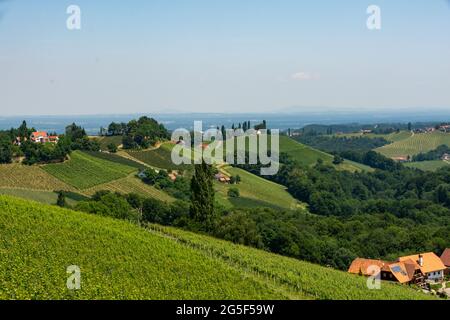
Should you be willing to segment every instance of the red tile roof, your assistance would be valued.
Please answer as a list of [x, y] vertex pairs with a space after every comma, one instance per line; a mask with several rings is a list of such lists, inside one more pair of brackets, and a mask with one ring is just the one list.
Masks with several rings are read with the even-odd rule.
[[440, 258], [445, 266], [448, 267], [450, 267], [450, 248], [447, 248], [441, 256]]

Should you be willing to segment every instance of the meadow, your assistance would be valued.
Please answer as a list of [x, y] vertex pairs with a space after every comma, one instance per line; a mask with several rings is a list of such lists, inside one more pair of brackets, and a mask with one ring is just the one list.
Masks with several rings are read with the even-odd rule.
[[171, 156], [172, 149], [174, 145], [170, 143], [164, 143], [158, 148], [150, 150], [137, 151], [127, 150], [127, 153], [132, 157], [154, 168], [164, 169], [169, 170], [174, 170], [187, 169], [188, 166], [184, 165], [180, 166], [173, 164]]
[[[281, 209], [294, 209], [300, 207], [304, 207], [300, 203], [289, 194], [284, 186], [275, 183], [252, 174], [242, 169], [227, 166], [222, 169], [229, 174], [235, 176], [239, 175], [241, 178], [241, 182], [236, 185], [230, 185], [217, 182], [215, 183], [216, 197], [223, 198], [219, 202], [226, 205], [228, 201], [231, 206], [242, 207], [269, 207]], [[227, 193], [230, 188], [237, 188], [240, 192], [240, 198], [228, 198]]]
[[[0, 299], [206, 299], [426, 299], [431, 297], [407, 287], [383, 282], [381, 290], [367, 290], [365, 278], [277, 255], [174, 229], [151, 226], [147, 229], [125, 222], [35, 203], [6, 196], [0, 196], [0, 228], [1, 232], [0, 251]], [[81, 274], [81, 290], [68, 290], [66, 284], [69, 274], [65, 271], [72, 265], [80, 266]]]
[[54, 164], [50, 164], [43, 166], [44, 170], [58, 179], [76, 188], [81, 190], [122, 178], [134, 172], [138, 172], [136, 168], [118, 163], [109, 161], [95, 157], [79, 151], [76, 151], [71, 154], [70, 160], [63, 163]]

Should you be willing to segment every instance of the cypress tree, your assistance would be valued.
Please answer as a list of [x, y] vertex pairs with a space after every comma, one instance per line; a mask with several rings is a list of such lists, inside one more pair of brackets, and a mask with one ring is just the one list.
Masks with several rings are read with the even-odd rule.
[[208, 230], [211, 229], [214, 212], [214, 199], [213, 176], [213, 172], [211, 166], [207, 164], [203, 161], [202, 164], [195, 165], [195, 172], [191, 182], [191, 199], [190, 214], [192, 219], [201, 224], [204, 229]]

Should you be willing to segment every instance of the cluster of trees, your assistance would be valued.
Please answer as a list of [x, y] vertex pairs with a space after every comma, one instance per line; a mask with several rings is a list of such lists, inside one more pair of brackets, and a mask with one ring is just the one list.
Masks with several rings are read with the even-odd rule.
[[136, 120], [132, 120], [127, 123], [117, 123], [113, 122], [109, 125], [107, 130], [101, 129], [100, 131], [101, 135], [116, 136], [123, 136], [122, 140], [123, 148], [126, 149], [148, 148], [156, 144], [157, 142], [169, 139], [170, 137], [169, 133], [163, 125], [158, 123], [155, 119], [144, 116]]
[[444, 154], [450, 154], [450, 148], [446, 145], [442, 145], [433, 150], [425, 153], [421, 153], [412, 157], [412, 161], [416, 161], [419, 162], [423, 161], [440, 160]]
[[[31, 133], [37, 131], [33, 128], [28, 128], [27, 123], [24, 121], [18, 129], [13, 128], [8, 131], [4, 131], [0, 132], [0, 163], [11, 163], [14, 157], [24, 157], [23, 163], [29, 165], [40, 163], [59, 162], [64, 161], [72, 150], [77, 150], [98, 151], [101, 147], [96, 139], [89, 139], [84, 129], [74, 124], [67, 126], [64, 135], [60, 135], [58, 143], [35, 143], [30, 140]], [[50, 135], [57, 135], [55, 132]], [[18, 141], [18, 144], [13, 143]]]
[[185, 200], [189, 200], [190, 196], [190, 187], [189, 180], [182, 176], [183, 175], [178, 175], [175, 180], [170, 179], [167, 171], [163, 170], [156, 171], [156, 170], [150, 168], [143, 171], [142, 181], [146, 183], [164, 191], [175, 198]]

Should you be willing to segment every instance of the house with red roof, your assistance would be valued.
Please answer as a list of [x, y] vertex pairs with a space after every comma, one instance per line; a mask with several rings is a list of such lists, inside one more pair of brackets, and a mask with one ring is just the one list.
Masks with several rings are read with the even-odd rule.
[[30, 140], [36, 143], [48, 143], [46, 142], [56, 143], [59, 141], [59, 137], [56, 135], [48, 135], [48, 133], [44, 131], [35, 131], [37, 132], [33, 132], [30, 137]]
[[444, 252], [443, 253], [440, 258], [442, 262], [446, 267], [445, 275], [446, 274], [450, 274], [450, 248], [446, 248]]

